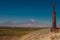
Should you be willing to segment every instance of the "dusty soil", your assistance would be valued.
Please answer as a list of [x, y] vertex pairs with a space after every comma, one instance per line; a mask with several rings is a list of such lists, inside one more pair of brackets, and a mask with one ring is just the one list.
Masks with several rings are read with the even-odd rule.
[[[28, 34], [24, 35], [20, 37], [21, 36], [0, 36], [0, 40], [60, 40], [60, 32], [56, 33], [52, 32], [54, 33], [50, 32], [45, 33], [44, 31], [38, 30], [39, 31], [35, 31]], [[43, 33], [42, 34], [42, 32], [43, 32]]]
[[60, 40], [60, 32], [56, 33], [55, 32], [51, 33], [53, 32], [49, 32], [45, 34], [42, 33], [41, 35], [40, 31], [35, 31], [37, 32], [33, 33], [23, 36], [20, 40]]

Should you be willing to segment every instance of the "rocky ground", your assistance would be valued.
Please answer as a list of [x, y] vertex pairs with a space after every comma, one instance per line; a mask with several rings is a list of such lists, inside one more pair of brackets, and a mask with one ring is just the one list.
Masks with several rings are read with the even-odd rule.
[[52, 32], [54, 33], [50, 32], [44, 34], [42, 33], [41, 35], [40, 31], [41, 30], [34, 32], [30, 34], [23, 36], [22, 37], [20, 40], [60, 40], [60, 32], [56, 33]]
[[31, 33], [21, 36], [22, 37], [16, 36], [3, 36], [5, 37], [1, 36], [0, 39], [1, 40], [60, 40], [60, 32], [56, 33], [53, 32], [52, 34], [51, 32], [45, 33], [44, 32], [42, 33], [41, 34], [40, 30], [36, 31], [35, 31]]

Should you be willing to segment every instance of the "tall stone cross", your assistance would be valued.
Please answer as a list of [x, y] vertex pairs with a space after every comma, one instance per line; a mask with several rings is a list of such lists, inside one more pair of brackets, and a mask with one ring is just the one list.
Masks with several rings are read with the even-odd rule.
[[55, 3], [53, 3], [52, 8], [52, 24], [51, 31], [54, 32], [57, 30], [56, 23], [56, 14], [55, 7]]

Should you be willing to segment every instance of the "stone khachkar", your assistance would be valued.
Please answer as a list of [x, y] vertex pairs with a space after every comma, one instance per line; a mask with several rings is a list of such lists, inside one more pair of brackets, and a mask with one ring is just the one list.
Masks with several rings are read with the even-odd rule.
[[56, 32], [57, 31], [56, 22], [56, 14], [55, 7], [55, 3], [53, 3], [52, 8], [52, 25], [51, 30], [52, 32]]

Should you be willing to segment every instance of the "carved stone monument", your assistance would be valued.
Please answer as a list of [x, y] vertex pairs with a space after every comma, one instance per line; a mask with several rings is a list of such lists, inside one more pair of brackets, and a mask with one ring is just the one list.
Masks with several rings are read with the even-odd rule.
[[52, 8], [52, 23], [51, 32], [56, 32], [57, 31], [56, 22], [56, 14], [55, 7], [55, 3], [53, 3]]

